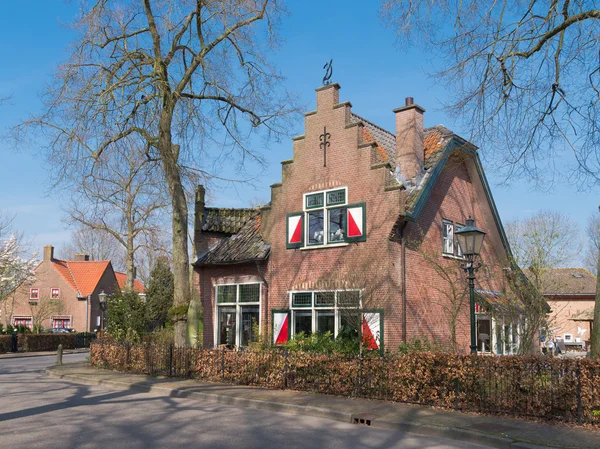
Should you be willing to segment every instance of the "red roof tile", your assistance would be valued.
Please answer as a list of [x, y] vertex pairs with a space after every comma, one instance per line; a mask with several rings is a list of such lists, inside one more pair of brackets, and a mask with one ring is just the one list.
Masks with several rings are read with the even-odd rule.
[[92, 294], [111, 261], [66, 261], [54, 259], [52, 265], [74, 290], [81, 296], [86, 296]]
[[[120, 289], [122, 289], [125, 287], [126, 279], [127, 276], [126, 273], [119, 272], [115, 271], [115, 275]], [[134, 282], [134, 291], [138, 293], [144, 293], [145, 291], [145, 287], [139, 280], [135, 279]]]

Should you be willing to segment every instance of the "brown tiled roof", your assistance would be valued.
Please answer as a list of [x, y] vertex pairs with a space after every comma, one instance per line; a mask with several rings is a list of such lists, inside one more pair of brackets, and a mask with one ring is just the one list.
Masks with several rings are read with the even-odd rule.
[[259, 212], [253, 209], [253, 214], [241, 227], [237, 233], [219, 242], [215, 247], [200, 255], [194, 265], [230, 264], [267, 259], [270, 252], [270, 245], [264, 242], [261, 236], [260, 231], [261, 217]]
[[86, 296], [92, 294], [110, 263], [110, 261], [67, 261], [56, 259], [52, 259], [52, 265], [55, 269], [75, 291], [81, 296]]
[[204, 208], [204, 217], [202, 227], [202, 231], [207, 232], [217, 232], [233, 234], [237, 233], [245, 222], [256, 212], [256, 209], [246, 208], [232, 209], [234, 208]]
[[[127, 276], [126, 273], [120, 272], [115, 271], [115, 275], [120, 289], [122, 289], [125, 287], [126, 281]], [[138, 293], [144, 293], [145, 291], [145, 287], [138, 279], [134, 279], [134, 291]]]
[[[595, 295], [596, 291], [596, 278], [591, 272], [584, 268], [555, 268], [544, 270], [541, 275], [541, 284], [544, 295], [578, 295], [582, 294]], [[530, 270], [524, 270], [525, 274], [532, 280], [532, 274]]]
[[574, 314], [571, 318], [572, 321], [594, 321], [594, 307], [585, 310], [582, 310]]
[[388, 131], [361, 117], [353, 113], [352, 116], [353, 121], [357, 121], [362, 122], [364, 126], [363, 131], [363, 142], [371, 142], [375, 141], [377, 145], [378, 153], [381, 162], [391, 162], [395, 164], [396, 143], [395, 134]]

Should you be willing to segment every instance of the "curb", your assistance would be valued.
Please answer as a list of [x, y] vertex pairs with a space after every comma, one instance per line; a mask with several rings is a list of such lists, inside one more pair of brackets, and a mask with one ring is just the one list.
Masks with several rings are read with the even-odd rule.
[[[0, 360], [7, 359], [24, 358], [37, 357], [41, 357], [56, 356], [56, 351], [51, 351], [44, 353], [8, 353], [0, 355]], [[90, 349], [76, 349], [74, 350], [64, 350], [62, 355], [69, 355], [83, 353], [88, 353]]]
[[[252, 408], [298, 415], [303, 415], [324, 418], [349, 423], [353, 422], [354, 414], [347, 412], [343, 412], [319, 407], [290, 404], [209, 393], [197, 392], [142, 383], [133, 384], [114, 380], [103, 380], [70, 374], [59, 374], [49, 366], [45, 371], [49, 376], [82, 384], [101, 386], [111, 389], [124, 390], [134, 389], [143, 392], [150, 392], [165, 396], [196, 399], [248, 408]], [[512, 439], [459, 428], [416, 423], [405, 421], [395, 421], [375, 418], [371, 422], [371, 427], [383, 428], [397, 430], [419, 435], [449, 438], [453, 440], [485, 445], [500, 449], [556, 449], [560, 446], [538, 445]]]

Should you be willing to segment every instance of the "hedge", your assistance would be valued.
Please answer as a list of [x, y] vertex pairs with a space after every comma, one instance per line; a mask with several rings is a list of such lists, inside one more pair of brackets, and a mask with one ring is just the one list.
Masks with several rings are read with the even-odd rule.
[[493, 414], [499, 414], [583, 423], [600, 424], [600, 361], [534, 357], [530, 356], [504, 356], [492, 357], [423, 352], [381, 356], [369, 355], [362, 358], [301, 352], [273, 351], [240, 351], [182, 348], [168, 346], [123, 344], [112, 341], [98, 341], [91, 344], [91, 361], [94, 366], [147, 375], [181, 377], [271, 388], [284, 388], [328, 394], [428, 405]]
[[50, 351], [54, 351], [58, 349], [59, 344], [62, 344], [64, 349], [76, 349], [76, 341], [77, 337], [75, 333], [51, 333], [49, 334], [23, 334], [18, 336], [19, 347], [25, 352]]
[[12, 335], [0, 335], [0, 354], [2, 353], [6, 353], [12, 350]]

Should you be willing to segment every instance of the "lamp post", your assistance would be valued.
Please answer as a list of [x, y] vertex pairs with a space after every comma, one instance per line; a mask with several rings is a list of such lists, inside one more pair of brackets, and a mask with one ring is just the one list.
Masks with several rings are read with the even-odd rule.
[[99, 299], [99, 304], [101, 311], [101, 318], [100, 329], [102, 332], [104, 325], [104, 313], [107, 307], [107, 297], [108, 295], [102, 289], [98, 295]]
[[470, 295], [470, 309], [471, 343], [470, 347], [472, 355], [477, 353], [477, 343], [475, 313], [475, 294], [474, 289], [475, 273], [481, 266], [481, 264], [475, 265], [475, 262], [480, 253], [483, 241], [486, 233], [475, 226], [473, 218], [466, 219], [466, 225], [458, 231], [456, 231], [457, 240], [463, 256], [466, 262], [462, 266], [466, 273], [468, 273], [468, 279]]

